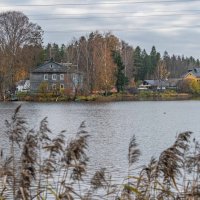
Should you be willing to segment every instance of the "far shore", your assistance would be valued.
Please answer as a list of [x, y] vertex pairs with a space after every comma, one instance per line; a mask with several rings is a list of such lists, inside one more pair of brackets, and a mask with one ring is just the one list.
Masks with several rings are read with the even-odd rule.
[[110, 95], [106, 95], [108, 96], [96, 94], [84, 96], [85, 95], [77, 95], [76, 97], [72, 96], [67, 96], [61, 95], [63, 96], [58, 96], [46, 94], [39, 94], [35, 95], [27, 94], [23, 94], [21, 93], [15, 96], [14, 98], [6, 99], [6, 101], [20, 101], [41, 102], [89, 102], [93, 102], [91, 101], [98, 102], [105, 102], [126, 101], [164, 101], [183, 100], [187, 100], [200, 99], [200, 96], [187, 93], [180, 93], [168, 91], [162, 92], [157, 92], [143, 91], [137, 94], [117, 93]]

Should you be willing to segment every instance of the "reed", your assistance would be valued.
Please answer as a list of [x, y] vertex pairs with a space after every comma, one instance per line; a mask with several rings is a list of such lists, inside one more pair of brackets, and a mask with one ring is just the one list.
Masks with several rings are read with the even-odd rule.
[[60, 200], [71, 200], [75, 199], [86, 200], [106, 199], [125, 200], [150, 200], [154, 199], [163, 200], [169, 200], [188, 199], [198, 200], [200, 195], [200, 185], [199, 181], [200, 169], [200, 146], [199, 142], [192, 138], [192, 133], [188, 131], [179, 134], [172, 145], [161, 153], [158, 159], [152, 157], [149, 163], [145, 166], [138, 166], [138, 161], [141, 154], [135, 136], [132, 137], [129, 144], [127, 164], [128, 164], [128, 173], [123, 182], [120, 186], [113, 184], [112, 175], [104, 168], [100, 169], [94, 173], [87, 185], [90, 185], [85, 188], [85, 179], [88, 172], [87, 166], [89, 159], [87, 155], [88, 141], [89, 135], [86, 129], [85, 122], [82, 122], [73, 138], [68, 141], [65, 137], [65, 130], [58, 133], [54, 133], [49, 129], [47, 117], [42, 120], [37, 130], [30, 130], [27, 121], [20, 113], [21, 106], [18, 106], [10, 120], [5, 121], [7, 129], [5, 132], [8, 138], [9, 145], [7, 154], [1, 148], [0, 159], [0, 200], [11, 199], [15, 199], [30, 200], [34, 199], [41, 200], [51, 199]]

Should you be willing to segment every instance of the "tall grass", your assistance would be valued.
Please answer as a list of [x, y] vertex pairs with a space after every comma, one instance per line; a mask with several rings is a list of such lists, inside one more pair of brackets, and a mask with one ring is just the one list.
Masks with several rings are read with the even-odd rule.
[[111, 174], [104, 168], [100, 169], [96, 171], [88, 184], [85, 183], [88, 172], [87, 167], [89, 159], [87, 155], [88, 141], [89, 135], [86, 130], [85, 122], [81, 123], [75, 136], [70, 140], [66, 140], [65, 135], [65, 130], [58, 133], [54, 133], [49, 129], [47, 117], [40, 122], [38, 130], [30, 130], [27, 121], [20, 113], [20, 105], [16, 109], [11, 119], [6, 121], [7, 130], [5, 132], [9, 141], [8, 152], [4, 156], [4, 152], [1, 148], [0, 157], [0, 200], [9, 199], [18, 199], [27, 200], [31, 199], [44, 200], [48, 199], [63, 200], [70, 200], [77, 199], [86, 200], [105, 199], [128, 200], [149, 200], [156, 199], [160, 200], [171, 199], [175, 200], [182, 199], [199, 199], [200, 195], [199, 172], [200, 174], [200, 146], [197, 140], [191, 138], [192, 133], [188, 132], [180, 133], [177, 137], [172, 145], [161, 153], [158, 159], [152, 157], [149, 163], [145, 166], [138, 167], [138, 161], [141, 153], [137, 144], [135, 136], [131, 138], [128, 151], [128, 173], [123, 182], [120, 186], [113, 184]]

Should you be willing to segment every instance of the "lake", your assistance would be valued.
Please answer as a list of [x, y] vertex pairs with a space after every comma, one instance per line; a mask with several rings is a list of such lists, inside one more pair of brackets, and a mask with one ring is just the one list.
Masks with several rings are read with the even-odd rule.
[[121, 102], [99, 103], [94, 102], [80, 103], [43, 103], [21, 102], [10, 102], [0, 103], [0, 119], [1, 147], [5, 149], [7, 145], [7, 140], [4, 134], [5, 127], [4, 123], [5, 119], [9, 119], [13, 113], [14, 109], [20, 104], [22, 104], [21, 114], [27, 119], [31, 128], [38, 128], [40, 122], [44, 117], [48, 116], [49, 126], [55, 135], [64, 129], [67, 130], [66, 137], [69, 138], [73, 137], [82, 121], [86, 122], [86, 129], [91, 136], [89, 139], [89, 148], [88, 155], [90, 159], [89, 164], [90, 173], [101, 167], [107, 168], [113, 175], [113, 180], [120, 183], [127, 174], [127, 168], [128, 164], [127, 157], [130, 138], [135, 134], [142, 154], [140, 158], [139, 165], [148, 164], [148, 162], [152, 156], [157, 157], [162, 151], [173, 143], [176, 135], [181, 132], [189, 130], [194, 132], [194, 136], [200, 140], [200, 101], [139, 101], [137, 102]]

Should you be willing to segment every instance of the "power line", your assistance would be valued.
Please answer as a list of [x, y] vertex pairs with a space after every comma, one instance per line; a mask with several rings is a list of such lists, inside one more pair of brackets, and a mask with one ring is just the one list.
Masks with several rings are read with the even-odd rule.
[[180, 13], [176, 13], [174, 14], [166, 14], [158, 15], [160, 14], [150, 15], [152, 14], [146, 15], [137, 15], [139, 16], [134, 15], [130, 16], [131, 15], [127, 16], [129, 15], [123, 16], [96, 16], [80, 17], [64, 17], [58, 18], [60, 17], [54, 18], [37, 18], [33, 19], [33, 18], [29, 20], [64, 20], [81, 19], [89, 19], [104, 18], [102, 19], [107, 18], [112, 18], [110, 19], [120, 18], [135, 18], [152, 17], [165, 17], [182, 16], [192, 16], [199, 15], [200, 13], [190, 13], [186, 14]]
[[[199, 29], [200, 27], [200, 25], [193, 25], [189, 26], [179, 25], [173, 25], [175, 26], [161, 27], [147, 27], [143, 28], [145, 27], [139, 28], [126, 28], [122, 29], [122, 28], [117, 29], [113, 28], [114, 29], [110, 28], [106, 29], [97, 28], [96, 30], [100, 31], [101, 32], [113, 32], [111, 31], [116, 32], [116, 31], [121, 32], [127, 32], [144, 31], [161, 30], [178, 29], [190, 28], [193, 29]], [[63, 33], [70, 33], [81, 32], [79, 33], [84, 32], [95, 32], [94, 30], [88, 29], [83, 30], [79, 29], [73, 29], [75, 30], [70, 29], [72, 30], [55, 31], [57, 30], [46, 30], [43, 32], [52, 34]]]
[[[29, 17], [35, 17], [40, 16], [38, 17], [45, 16], [50, 16], [50, 18], [33, 18], [30, 20], [57, 20], [74, 19], [78, 19], [103, 18], [133, 18], [152, 17], [156, 17], [161, 16], [165, 17], [182, 16], [193, 16], [198, 15], [200, 14], [200, 10], [181, 10], [181, 12], [193, 12], [191, 13], [176, 13], [179, 11], [154, 11], [153, 14], [151, 14], [139, 15], [142, 13], [133, 11], [131, 12], [126, 12], [108, 13], [94, 13], [76, 14], [53, 14], [35, 15], [26, 15]], [[54, 16], [68, 16], [66, 17], [52, 17]], [[111, 15], [113, 16], [100, 16], [102, 15]], [[165, 13], [163, 14], [155, 14], [157, 13]], [[131, 15], [125, 15], [127, 14], [133, 14]], [[116, 15], [116, 16], [114, 16], [112, 15]], [[117, 15], [121, 15], [119, 16], [117, 16]]]
[[[88, 15], [111, 15], [126, 14], [140, 14], [140, 12], [131, 11], [128, 11], [124, 12], [100, 12], [90, 13], [86, 12], [88, 13], [72, 14], [65, 14], [67, 13], [60, 14], [62, 13], [56, 14], [51, 14], [53, 13], [49, 14], [50, 13], [44, 14], [35, 14], [27, 15], [28, 17], [43, 16], [79, 16], [87, 14]], [[165, 11], [153, 11], [153, 13], [170, 13], [185, 12], [198, 12], [196, 13], [200, 12], [199, 8], [198, 10], [194, 10], [190, 9], [192, 10], [173, 10], [169, 11], [171, 10]]]
[[[83, 6], [100, 5], [116, 5], [133, 4], [155, 4], [160, 3], [158, 4], [167, 3], [187, 3], [196, 2], [200, 2], [199, 0], [165, 0], [159, 1], [152, 0], [150, 1], [136, 1], [132, 2], [128, 1], [112, 2], [102, 2], [84, 3], [64, 3], [46, 4], [16, 4], [11, 6], [20, 7], [46, 7], [68, 6]], [[9, 6], [1, 6], [4, 7], [11, 7]]]

